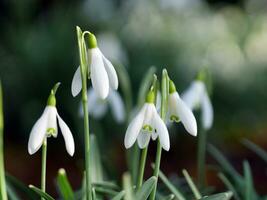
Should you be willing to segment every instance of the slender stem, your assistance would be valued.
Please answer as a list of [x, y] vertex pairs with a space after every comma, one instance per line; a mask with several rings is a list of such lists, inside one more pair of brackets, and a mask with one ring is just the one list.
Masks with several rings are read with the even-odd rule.
[[4, 140], [3, 142], [4, 136], [3, 132], [4, 126], [3, 109], [2, 97], [2, 93], [1, 82], [0, 83], [0, 192], [1, 196], [0, 196], [2, 200], [7, 200], [6, 184], [5, 179], [4, 159]]
[[90, 175], [90, 139], [89, 124], [89, 120], [87, 90], [87, 79], [88, 71], [87, 64], [86, 49], [83, 35], [81, 29], [77, 27], [77, 35], [79, 48], [80, 64], [80, 69], [82, 81], [82, 101], [84, 117], [84, 132], [85, 152], [85, 165], [86, 193], [86, 200], [91, 200], [92, 198], [91, 184]]
[[198, 185], [201, 189], [202, 188], [205, 186], [206, 178], [206, 171], [205, 167], [206, 155], [206, 147], [207, 131], [201, 129], [199, 134], [198, 135], [198, 162], [197, 160], [198, 164], [197, 166], [198, 172]]
[[187, 171], [188, 170], [183, 169], [182, 171], [187, 182], [194, 195], [196, 199], [201, 199], [202, 197], [202, 196], [195, 184], [190, 176]]
[[144, 172], [146, 161], [147, 154], [148, 148], [148, 146], [142, 150], [141, 158], [140, 163], [139, 173], [137, 181], [137, 189], [138, 189], [142, 186], [143, 180]]
[[[161, 86], [162, 98], [161, 105], [160, 116], [164, 122], [166, 116], [168, 99], [169, 89], [169, 80], [168, 75], [166, 70], [164, 69], [162, 73], [162, 81]], [[155, 166], [153, 176], [155, 176], [157, 179], [158, 181], [160, 166], [162, 150], [162, 149], [159, 138], [158, 140], [157, 138], [157, 148]], [[156, 195], [157, 185], [156, 183], [154, 187], [150, 196], [150, 200], [154, 200]]]
[[[42, 165], [41, 180], [41, 189], [44, 193], [46, 190], [46, 170], [47, 154], [47, 140], [45, 139], [42, 146]], [[41, 198], [41, 200], [46, 200], [43, 198]]]

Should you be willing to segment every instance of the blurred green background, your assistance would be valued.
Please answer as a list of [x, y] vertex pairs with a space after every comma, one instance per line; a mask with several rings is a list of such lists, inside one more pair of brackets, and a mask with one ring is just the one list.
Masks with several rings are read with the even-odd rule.
[[[206, 1], [192, 0], [82, 0], [77, 1], [29, 0], [20, 1], [12, 0], [1, 0], [0, 5], [0, 75], [4, 92], [5, 130], [5, 157], [7, 171], [27, 183], [38, 185], [40, 174], [40, 152], [32, 156], [27, 154], [27, 144], [30, 130], [44, 108], [48, 94], [54, 83], [60, 81], [62, 84], [57, 94], [59, 113], [70, 126], [75, 138], [76, 148], [74, 158], [70, 158], [66, 153], [62, 136], [57, 139], [50, 139], [48, 147], [48, 185], [48, 192], [55, 193], [53, 181], [58, 169], [63, 166], [67, 171], [74, 188], [78, 188], [82, 177], [83, 161], [83, 123], [78, 113], [80, 98], [72, 98], [70, 90], [71, 81], [79, 61], [75, 26], [79, 25], [83, 30], [89, 30], [97, 35], [99, 45], [105, 55], [115, 63], [120, 62], [129, 73], [133, 95], [132, 102], [136, 105], [138, 88], [146, 70], [152, 65], [156, 66], [160, 75], [161, 68], [166, 67], [171, 78], [175, 80], [179, 92], [187, 88], [201, 67], [207, 66], [213, 76], [212, 97], [215, 115], [213, 128], [209, 132], [209, 141], [215, 144], [231, 160], [238, 170], [242, 171], [242, 159], [248, 159], [251, 163], [252, 169], [256, 184], [256, 188], [261, 194], [266, 189], [266, 175], [263, 162], [241, 144], [240, 139], [246, 137], [263, 147], [267, 148], [267, 103], [267, 94], [266, 90], [267, 80], [267, 2], [263, 0], [210, 0]], [[97, 135], [106, 173], [113, 179], [120, 180], [121, 173], [127, 169], [123, 140], [127, 124], [117, 124], [109, 112], [102, 120], [90, 119], [91, 131]], [[186, 168], [194, 177], [196, 173], [196, 139], [187, 134], [180, 124], [170, 128], [171, 140], [171, 149], [169, 153], [163, 152], [162, 169], [168, 175], [175, 173], [181, 174], [181, 169]], [[214, 185], [220, 190], [222, 185], [209, 169], [209, 184]], [[149, 151], [149, 161], [154, 161], [155, 143]], [[208, 163], [215, 163], [208, 156]]]

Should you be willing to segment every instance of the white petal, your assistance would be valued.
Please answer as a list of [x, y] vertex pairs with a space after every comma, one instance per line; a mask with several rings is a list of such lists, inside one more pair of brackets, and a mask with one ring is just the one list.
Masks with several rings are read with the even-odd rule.
[[90, 70], [92, 82], [92, 85], [96, 92], [100, 98], [104, 99], [108, 96], [109, 90], [109, 81], [107, 73], [104, 66], [102, 53], [100, 51], [98, 48], [95, 48], [90, 50], [89, 49], [88, 53], [91, 54], [91, 59]]
[[152, 136], [152, 140], [156, 140], [158, 136], [158, 134], [157, 133], [153, 131], [152, 134], [151, 138]]
[[117, 74], [114, 68], [114, 67], [110, 61], [103, 55], [103, 59], [105, 68], [108, 75], [110, 85], [112, 89], [117, 90], [118, 86], [118, 79]]
[[159, 90], [157, 93], [156, 106], [157, 111], [159, 111], [161, 107], [161, 94]]
[[154, 120], [154, 125], [158, 136], [159, 136], [160, 143], [164, 150], [169, 151], [170, 147], [170, 142], [168, 130], [164, 122], [157, 113], [156, 110], [154, 116], [153, 122]]
[[108, 102], [110, 103], [111, 111], [115, 119], [118, 123], [123, 123], [125, 120], [125, 108], [124, 103], [120, 95], [117, 91], [110, 91], [108, 98]]
[[47, 123], [47, 119], [49, 111], [49, 109], [47, 108], [45, 108], [44, 112], [34, 125], [31, 131], [30, 136], [28, 143], [28, 151], [30, 155], [34, 154], [42, 145], [45, 137], [46, 137]]
[[150, 140], [151, 134], [147, 132], [143, 131], [141, 131], [138, 136], [137, 138], [138, 144], [138, 145], [141, 149], [145, 148], [148, 144]]
[[52, 106], [47, 106], [48, 111], [47, 124], [47, 129], [54, 129], [55, 133], [52, 134], [54, 135], [52, 136], [57, 137], [58, 132], [57, 127], [57, 111], [56, 107]]
[[206, 90], [205, 90], [203, 94], [202, 99], [201, 105], [202, 107], [202, 114], [201, 112], [202, 118], [201, 116], [202, 120], [203, 128], [207, 130], [210, 129], [213, 123], [213, 115], [214, 117], [213, 108], [211, 102], [207, 93]]
[[181, 98], [187, 105], [191, 110], [193, 109], [200, 104], [201, 97], [204, 90], [204, 86], [203, 82], [199, 81], [194, 81], [190, 86], [181, 96]]
[[196, 120], [192, 112], [188, 106], [181, 100], [177, 92], [173, 94], [176, 95], [177, 101], [177, 112], [180, 119], [188, 133], [189, 133], [194, 136], [198, 135], [197, 134], [197, 125]]
[[66, 149], [70, 156], [73, 156], [75, 149], [74, 140], [71, 132], [69, 128], [59, 115], [58, 113], [57, 115], [58, 119], [60, 128], [65, 141], [65, 145]]
[[145, 115], [146, 110], [147, 108], [147, 104], [145, 104], [136, 116], [129, 125], [126, 131], [126, 134], [124, 140], [124, 144], [127, 149], [131, 147], [134, 143], [136, 140], [139, 133], [142, 128]]
[[80, 66], [79, 66], [76, 71], [73, 78], [71, 88], [72, 95], [75, 97], [76, 96], [79, 94], [82, 88], [82, 81], [81, 77]]
[[90, 88], [88, 92], [88, 110], [89, 112], [94, 118], [99, 119], [103, 117], [107, 111], [108, 106], [107, 105], [107, 101], [100, 98], [92, 88]]

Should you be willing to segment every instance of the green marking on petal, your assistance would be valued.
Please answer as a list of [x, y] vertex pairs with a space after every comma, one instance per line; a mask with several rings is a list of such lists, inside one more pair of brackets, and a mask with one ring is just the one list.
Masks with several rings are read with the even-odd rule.
[[47, 137], [51, 137], [51, 136], [55, 137], [56, 135], [56, 129], [52, 128], [48, 128], [47, 131]]
[[153, 128], [149, 125], [144, 125], [142, 129], [148, 132], [152, 132], [153, 130]]
[[177, 124], [180, 120], [178, 116], [172, 115], [171, 114], [170, 119], [172, 122], [177, 122]]

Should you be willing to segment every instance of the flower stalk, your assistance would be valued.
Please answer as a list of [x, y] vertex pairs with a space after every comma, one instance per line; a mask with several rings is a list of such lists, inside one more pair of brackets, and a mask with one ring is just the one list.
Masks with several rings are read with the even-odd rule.
[[88, 73], [87, 68], [86, 49], [85, 47], [84, 36], [80, 28], [76, 27], [78, 42], [79, 49], [80, 65], [80, 70], [82, 82], [82, 102], [84, 118], [84, 131], [85, 151], [85, 167], [86, 193], [86, 200], [91, 200], [92, 198], [91, 189], [90, 170], [89, 171], [90, 163], [90, 141], [89, 122], [89, 118], [87, 104], [88, 104], [87, 91], [87, 79]]
[[[41, 189], [45, 194], [46, 188], [46, 170], [47, 154], [47, 139], [45, 139], [42, 146], [42, 165], [41, 180]], [[41, 200], [46, 200], [43, 198], [41, 198]]]
[[[168, 99], [169, 91], [169, 79], [168, 74], [166, 69], [165, 68], [162, 72], [161, 92], [162, 98], [161, 105], [160, 116], [163, 121], [165, 121], [167, 110]], [[157, 148], [155, 166], [153, 176], [155, 176], [157, 179], [158, 180], [160, 165], [161, 160], [162, 148], [159, 137], [157, 143]], [[155, 185], [150, 196], [150, 200], [154, 200], [156, 195], [157, 185], [156, 183]]]
[[3, 132], [4, 126], [3, 108], [2, 91], [2, 86], [0, 81], [0, 191], [1, 197], [0, 199], [5, 200], [9, 199], [7, 197], [6, 184], [5, 177], [4, 160], [4, 144], [3, 140], [4, 136]]
[[197, 157], [197, 161], [198, 179], [198, 184], [200, 188], [203, 188], [205, 186], [206, 180], [206, 169], [205, 165], [206, 161], [206, 151], [207, 135], [207, 131], [202, 128], [198, 136], [198, 146]]

